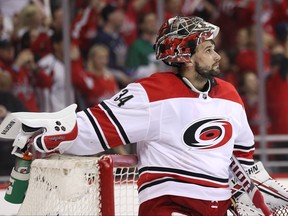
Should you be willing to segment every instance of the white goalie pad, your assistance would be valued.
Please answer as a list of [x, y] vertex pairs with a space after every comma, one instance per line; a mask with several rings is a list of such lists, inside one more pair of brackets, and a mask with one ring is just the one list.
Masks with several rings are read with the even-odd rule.
[[[246, 171], [254, 183], [260, 190], [264, 198], [265, 202], [273, 214], [275, 216], [280, 216], [288, 215], [288, 190], [280, 183], [275, 180], [268, 174], [260, 160], [247, 170]], [[230, 185], [232, 189], [233, 198], [235, 202], [235, 209], [236, 215], [243, 216], [257, 215], [262, 216], [264, 215], [261, 210], [255, 207], [247, 193], [246, 194], [239, 184], [234, 180], [230, 180]]]
[[51, 152], [56, 150], [60, 150], [60, 153], [69, 148], [77, 137], [78, 131], [75, 111], [77, 107], [75, 103], [66, 108], [57, 112], [50, 113], [22, 112], [10, 113], [3, 121], [0, 126], [0, 138], [5, 139], [15, 139], [13, 146], [22, 149], [24, 148], [30, 138], [34, 135], [33, 140], [34, 147], [41, 152]]

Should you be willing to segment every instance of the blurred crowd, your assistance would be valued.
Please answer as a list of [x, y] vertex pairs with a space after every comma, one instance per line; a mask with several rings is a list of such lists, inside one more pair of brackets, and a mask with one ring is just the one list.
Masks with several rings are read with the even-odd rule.
[[[157, 13], [159, 4], [156, 0], [70, 0], [71, 26], [70, 30], [71, 42], [70, 50], [71, 66], [71, 76], [75, 97], [75, 101], [80, 109], [84, 109], [112, 96], [120, 89], [130, 83], [159, 71], [174, 70], [156, 60], [153, 48], [159, 25], [158, 20], [162, 19], [166, 20], [176, 15], [199, 16], [219, 26], [221, 30], [216, 42], [217, 50], [222, 58], [221, 62], [222, 78], [232, 83], [239, 91], [243, 100], [251, 128], [255, 134], [259, 134], [259, 125], [263, 123], [260, 119], [258, 107], [259, 99], [259, 79], [257, 73], [255, 23], [256, 0], [163, 0], [164, 17], [159, 17]], [[22, 111], [29, 111], [34, 112], [43, 111], [54, 112], [66, 107], [65, 100], [65, 91], [67, 79], [65, 75], [63, 40], [63, 12], [61, 0], [0, 0], [0, 122], [9, 112]], [[263, 36], [256, 40], [263, 40], [264, 69], [262, 73], [265, 77], [267, 118], [265, 123], [268, 133], [275, 134], [288, 134], [288, 0], [267, 0], [262, 2], [261, 22], [263, 26]]]

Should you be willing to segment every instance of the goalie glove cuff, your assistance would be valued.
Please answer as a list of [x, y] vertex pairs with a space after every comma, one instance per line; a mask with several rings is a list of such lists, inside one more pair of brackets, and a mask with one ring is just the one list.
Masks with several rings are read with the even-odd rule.
[[35, 138], [33, 143], [36, 150], [40, 152], [46, 153], [58, 151], [62, 154], [65, 150], [69, 149], [74, 142], [77, 136], [78, 132], [77, 122], [76, 124], [75, 122], [74, 128], [66, 133], [48, 135], [44, 133], [37, 136]]
[[46, 153], [58, 151], [62, 154], [65, 150], [69, 149], [74, 142], [77, 137], [78, 133], [78, 129], [75, 110], [77, 106], [74, 104], [58, 112], [54, 113], [48, 113], [50, 114], [47, 119], [42, 119], [40, 120], [45, 121], [45, 125], [39, 122], [40, 127], [44, 128], [44, 132], [36, 136], [33, 143], [35, 148], [37, 151]]

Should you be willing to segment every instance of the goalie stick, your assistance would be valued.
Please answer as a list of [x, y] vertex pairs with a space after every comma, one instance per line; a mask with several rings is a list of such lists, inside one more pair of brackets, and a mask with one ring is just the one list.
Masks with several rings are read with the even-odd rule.
[[255, 185], [243, 168], [238, 159], [233, 155], [232, 154], [230, 168], [232, 172], [237, 179], [244, 190], [249, 196], [253, 203], [257, 208], [261, 209], [265, 216], [273, 216], [273, 215], [266, 204], [264, 200], [264, 198], [260, 191]]

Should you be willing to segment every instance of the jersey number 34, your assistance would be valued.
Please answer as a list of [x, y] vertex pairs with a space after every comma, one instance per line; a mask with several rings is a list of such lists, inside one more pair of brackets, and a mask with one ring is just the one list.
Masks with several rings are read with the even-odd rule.
[[126, 103], [126, 102], [134, 97], [133, 95], [127, 95], [128, 91], [127, 89], [123, 89], [120, 93], [119, 96], [118, 96], [113, 100], [115, 101], [119, 101], [118, 106], [120, 107]]

